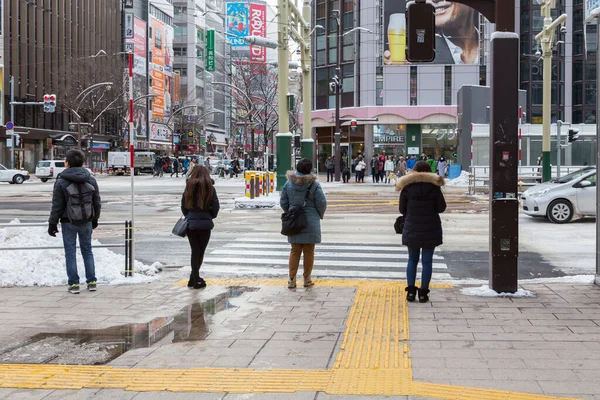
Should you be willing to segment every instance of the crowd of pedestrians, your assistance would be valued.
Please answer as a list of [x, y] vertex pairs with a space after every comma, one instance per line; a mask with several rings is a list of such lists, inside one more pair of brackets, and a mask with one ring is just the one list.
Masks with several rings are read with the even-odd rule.
[[[364, 155], [360, 154], [352, 160], [351, 166], [355, 173], [354, 181], [357, 183], [364, 183], [365, 175], [370, 168], [371, 178], [373, 183], [381, 183], [386, 184], [395, 183], [408, 173], [413, 171], [418, 161], [425, 161], [430, 167], [431, 171], [444, 178], [447, 176], [448, 165], [444, 156], [440, 156], [436, 161], [432, 156], [427, 156], [423, 152], [419, 158], [415, 155], [406, 156], [406, 158], [402, 155], [399, 156], [381, 155], [374, 154], [369, 161], [368, 166]], [[335, 157], [330, 155], [325, 159], [326, 182], [334, 182], [335, 162]], [[348, 183], [350, 179], [351, 170], [342, 159], [342, 179], [344, 183]]]
[[162, 177], [166, 174], [170, 174], [170, 178], [174, 175], [178, 178], [180, 173], [183, 176], [187, 176], [191, 165], [197, 162], [196, 158], [183, 157], [177, 158], [173, 158], [165, 156], [158, 156], [155, 158], [154, 169], [153, 177]]

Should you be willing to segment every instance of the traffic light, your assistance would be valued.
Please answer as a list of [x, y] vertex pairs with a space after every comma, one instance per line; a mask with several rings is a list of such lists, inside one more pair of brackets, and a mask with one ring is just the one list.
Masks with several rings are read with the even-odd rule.
[[568, 142], [571, 143], [579, 139], [579, 131], [578, 129], [571, 128], [568, 132]]
[[432, 62], [435, 58], [435, 8], [432, 4], [423, 2], [408, 2], [406, 10], [406, 59], [410, 62]]
[[356, 119], [352, 119], [350, 122], [350, 125], [351, 129], [353, 132], [356, 131], [358, 124], [357, 126], [357, 121]]
[[56, 104], [56, 95], [54, 94], [46, 94], [43, 96], [43, 100], [44, 112], [51, 113], [55, 112]]

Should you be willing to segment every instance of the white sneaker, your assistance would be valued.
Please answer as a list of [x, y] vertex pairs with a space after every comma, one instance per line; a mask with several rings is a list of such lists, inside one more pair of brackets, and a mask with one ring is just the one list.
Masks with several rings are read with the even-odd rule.
[[296, 288], [296, 277], [292, 278], [291, 277], [288, 281], [288, 288], [291, 289]]

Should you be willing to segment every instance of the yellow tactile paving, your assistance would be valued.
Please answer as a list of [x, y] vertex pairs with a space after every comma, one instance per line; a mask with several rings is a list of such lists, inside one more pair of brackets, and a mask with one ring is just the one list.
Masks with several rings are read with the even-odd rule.
[[[407, 304], [404, 295], [405, 282], [381, 281], [319, 280], [316, 285], [327, 287], [358, 287], [355, 301], [348, 317], [347, 328], [333, 370], [259, 370], [243, 368], [153, 369], [131, 369], [96, 366], [31, 365], [0, 364], [0, 388], [49, 389], [111, 388], [143, 392], [169, 391], [176, 392], [285, 393], [302, 391], [319, 391], [334, 395], [355, 395], [420, 396], [438, 399], [459, 400], [551, 400], [557, 397], [493, 390], [470, 388], [413, 381], [409, 345], [409, 325]], [[211, 279], [208, 284], [223, 286], [279, 286], [288, 283], [283, 279]], [[435, 285], [439, 287], [451, 287], [448, 285]]]

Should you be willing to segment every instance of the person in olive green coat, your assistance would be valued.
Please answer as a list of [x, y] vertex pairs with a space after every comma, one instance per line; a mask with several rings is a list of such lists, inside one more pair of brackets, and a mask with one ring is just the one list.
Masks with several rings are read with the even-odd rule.
[[299, 233], [288, 237], [288, 241], [292, 246], [289, 261], [289, 275], [288, 288], [296, 288], [296, 276], [299, 266], [300, 256], [304, 254], [303, 272], [304, 282], [304, 287], [310, 287], [314, 285], [311, 279], [311, 275], [314, 263], [314, 256], [315, 244], [321, 243], [321, 232], [320, 221], [324, 216], [327, 205], [324, 193], [320, 185], [316, 180], [316, 176], [311, 174], [312, 170], [312, 162], [307, 159], [302, 159], [298, 163], [296, 172], [290, 170], [286, 176], [288, 180], [282, 189], [280, 204], [285, 213], [291, 208], [303, 205], [307, 190], [309, 194], [304, 211], [307, 219], [307, 227]]

